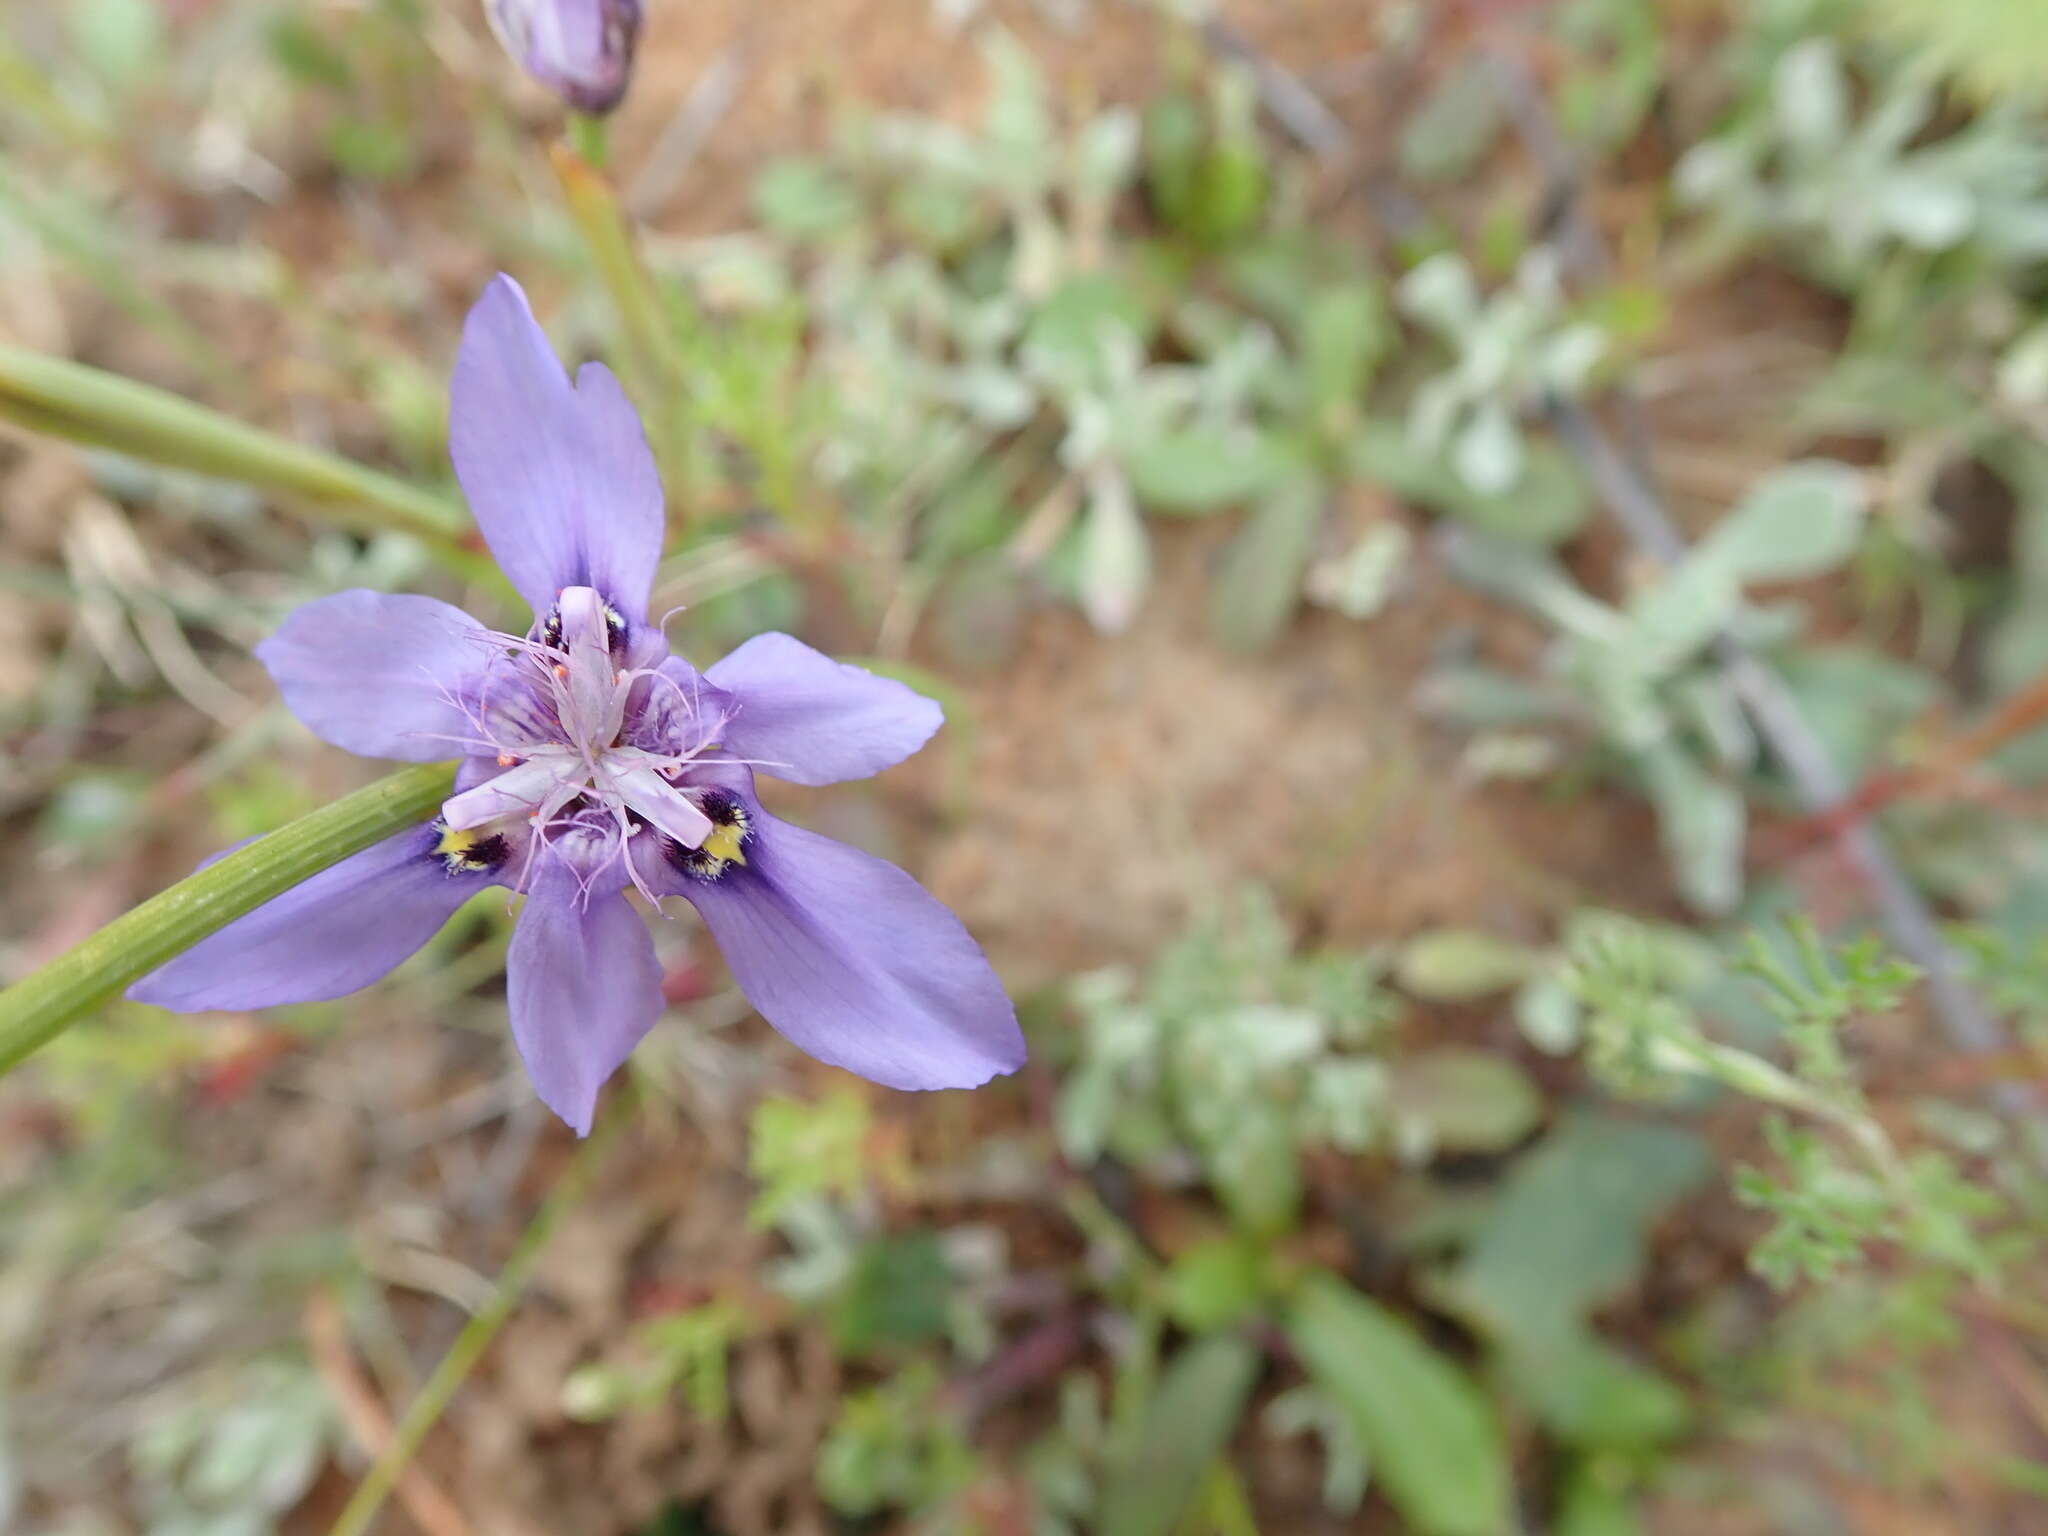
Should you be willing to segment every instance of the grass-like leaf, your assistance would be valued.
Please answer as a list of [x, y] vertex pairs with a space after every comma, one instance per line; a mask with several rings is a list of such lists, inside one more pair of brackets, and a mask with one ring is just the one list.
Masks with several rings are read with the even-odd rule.
[[422, 823], [453, 790], [454, 764], [435, 764], [408, 768], [316, 810], [223, 857], [133, 909], [63, 955], [0, 993], [0, 1073], [10, 1069], [79, 1019], [135, 981], [240, 916], [344, 858], [404, 828]]
[[456, 542], [468, 523], [455, 501], [340, 457], [300, 445], [175, 394], [91, 366], [0, 343], [0, 416], [37, 432], [126, 455], [146, 462], [251, 485], [282, 495], [332, 521], [363, 530], [397, 530], [415, 535], [461, 575], [489, 573], [489, 561]]

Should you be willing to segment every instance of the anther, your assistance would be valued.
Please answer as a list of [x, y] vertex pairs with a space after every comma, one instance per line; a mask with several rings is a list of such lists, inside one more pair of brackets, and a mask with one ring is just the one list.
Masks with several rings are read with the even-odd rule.
[[496, 870], [506, 862], [510, 851], [505, 837], [475, 829], [456, 830], [447, 828], [444, 821], [433, 823], [439, 834], [434, 850], [440, 857], [449, 875], [482, 873]]
[[750, 862], [745, 851], [753, 836], [747, 809], [736, 796], [714, 789], [702, 795], [701, 809], [714, 828], [698, 848], [688, 848], [670, 839], [663, 839], [663, 850], [671, 864], [679, 870], [705, 881], [717, 880], [735, 865], [744, 867]]

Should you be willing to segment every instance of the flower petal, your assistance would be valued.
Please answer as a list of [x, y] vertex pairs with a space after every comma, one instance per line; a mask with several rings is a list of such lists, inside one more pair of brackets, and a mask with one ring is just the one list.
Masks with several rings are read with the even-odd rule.
[[363, 756], [425, 762], [460, 756], [475, 733], [461, 702], [490, 660], [485, 628], [460, 610], [431, 598], [351, 590], [301, 605], [255, 653], [274, 679], [292, 713], [322, 739]]
[[450, 452], [475, 517], [500, 566], [538, 614], [546, 614], [563, 588], [594, 586], [634, 624], [642, 623], [664, 532], [664, 501], [655, 463], [632, 406], [608, 368], [586, 363], [572, 385], [518, 284], [502, 273], [491, 282], [468, 316], [451, 386]]
[[737, 707], [719, 739], [725, 750], [771, 776], [807, 786], [872, 776], [917, 752], [944, 722], [941, 706], [901, 683], [834, 660], [786, 634], [770, 632], [753, 637], [705, 672], [705, 679], [733, 697]]
[[435, 848], [439, 835], [431, 825], [403, 831], [330, 867], [231, 923], [128, 988], [128, 998], [178, 1011], [249, 1010], [342, 997], [380, 979], [425, 944], [467, 899], [494, 882], [489, 872], [450, 873]]
[[580, 1136], [590, 1132], [598, 1091], [650, 1029], [662, 1012], [661, 971], [644, 921], [616, 889], [587, 894], [563, 860], [543, 858], [517, 924], [508, 955], [508, 1000], [513, 1034], [539, 1097]]
[[1012, 1006], [982, 952], [952, 913], [902, 870], [853, 848], [768, 816], [746, 795], [748, 833], [740, 848], [745, 857], [708, 880], [670, 868], [661, 889], [674, 889], [696, 905], [746, 995], [771, 1025], [807, 1053], [885, 1086], [913, 1090], [973, 1087], [1022, 1066], [1027, 1051]]

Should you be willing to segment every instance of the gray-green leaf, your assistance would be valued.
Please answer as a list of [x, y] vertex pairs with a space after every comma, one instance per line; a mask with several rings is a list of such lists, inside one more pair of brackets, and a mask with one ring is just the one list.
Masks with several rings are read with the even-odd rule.
[[1517, 1164], [1464, 1260], [1450, 1278], [1449, 1289], [1466, 1317], [1496, 1336], [1550, 1334], [1614, 1299], [1636, 1280], [1645, 1258], [1648, 1227], [1666, 1207], [1699, 1185], [1712, 1167], [1705, 1143], [1689, 1131], [1637, 1120], [1587, 1114], [1570, 1116]]
[[1701, 545], [1694, 558], [1723, 562], [1738, 582], [1795, 581], [1825, 574], [1846, 561], [1855, 551], [1863, 530], [1868, 498], [1862, 477], [1847, 465], [1817, 460], [1788, 465], [1765, 477]]
[[1192, 426], [1165, 430], [1130, 443], [1120, 457], [1139, 501], [1150, 511], [1191, 514], [1207, 513], [1255, 499], [1300, 472], [1305, 462], [1294, 443], [1267, 432]]
[[1460, 180], [1475, 168], [1499, 135], [1502, 122], [1501, 94], [1485, 58], [1476, 55], [1469, 64], [1450, 75], [1409, 118], [1400, 136], [1397, 156], [1404, 176], [1417, 182], [1438, 183]]
[[1739, 903], [1743, 888], [1743, 858], [1747, 825], [1747, 805], [1739, 787], [1708, 772], [1674, 741], [1664, 740], [1636, 759], [1658, 813], [1660, 832], [1683, 895], [1699, 910], [1710, 915], [1726, 915]]
[[1394, 1066], [1391, 1100], [1402, 1117], [1418, 1122], [1433, 1147], [1458, 1153], [1495, 1153], [1514, 1147], [1535, 1127], [1542, 1115], [1542, 1097], [1532, 1079], [1512, 1061], [1499, 1054], [1466, 1048], [1443, 1048], [1411, 1056]]
[[1403, 946], [1396, 968], [1396, 979], [1404, 990], [1426, 1001], [1467, 1002], [1505, 991], [1521, 983], [1541, 961], [1541, 954], [1525, 944], [1477, 930], [1448, 928], [1425, 931]]
[[1301, 321], [1302, 370], [1312, 417], [1318, 424], [1328, 422], [1332, 412], [1356, 401], [1364, 392], [1373, 371], [1393, 338], [1382, 292], [1376, 284], [1362, 280], [1319, 288], [1309, 296]]
[[1211, 625], [1220, 643], [1239, 652], [1258, 651], [1276, 639], [1296, 610], [1323, 511], [1323, 494], [1320, 482], [1305, 478], [1282, 487], [1256, 508], [1225, 550], [1211, 595]]

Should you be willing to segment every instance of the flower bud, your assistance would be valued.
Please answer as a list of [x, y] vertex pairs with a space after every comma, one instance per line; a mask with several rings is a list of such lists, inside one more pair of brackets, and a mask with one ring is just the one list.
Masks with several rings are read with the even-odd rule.
[[632, 61], [643, 21], [642, 0], [487, 0], [486, 11], [493, 30], [518, 63], [534, 78], [561, 96], [576, 110], [596, 114], [610, 112], [623, 97], [630, 80]]

